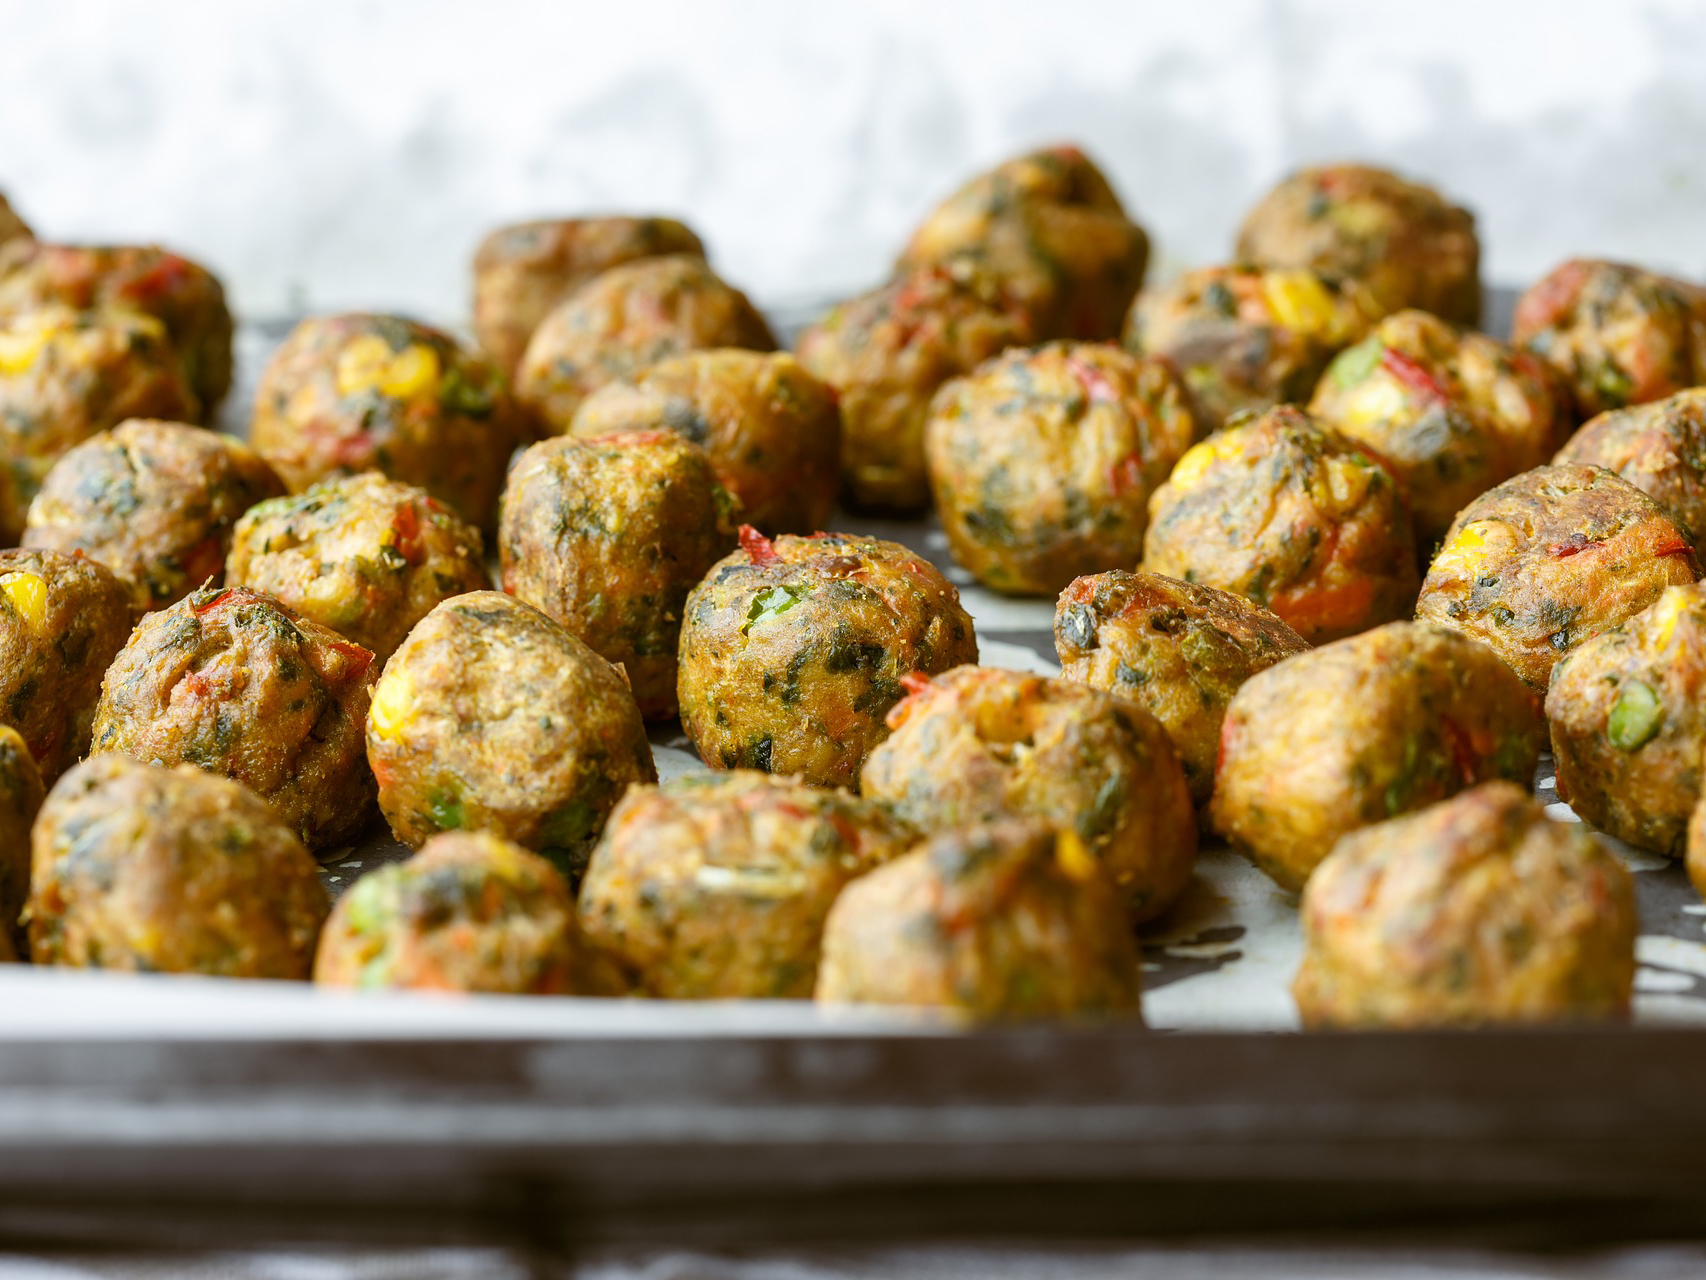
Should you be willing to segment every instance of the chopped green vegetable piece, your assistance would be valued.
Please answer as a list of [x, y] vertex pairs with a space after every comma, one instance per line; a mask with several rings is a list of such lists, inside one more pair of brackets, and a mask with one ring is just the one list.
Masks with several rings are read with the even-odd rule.
[[789, 586], [777, 586], [762, 591], [754, 599], [742, 628], [743, 634], [748, 633], [754, 625], [777, 617], [791, 609], [804, 594], [804, 588]]
[[1377, 337], [1372, 337], [1342, 352], [1330, 365], [1329, 374], [1335, 384], [1342, 388], [1349, 388], [1365, 380], [1382, 361], [1383, 345]]
[[493, 398], [490, 392], [465, 378], [458, 370], [452, 368], [444, 375], [440, 398], [442, 404], [453, 411], [477, 417], [487, 415], [493, 407]]
[[1609, 715], [1607, 733], [1612, 745], [1626, 752], [1637, 750], [1655, 736], [1664, 721], [1665, 710], [1654, 690], [1641, 681], [1632, 680], [1625, 683]]

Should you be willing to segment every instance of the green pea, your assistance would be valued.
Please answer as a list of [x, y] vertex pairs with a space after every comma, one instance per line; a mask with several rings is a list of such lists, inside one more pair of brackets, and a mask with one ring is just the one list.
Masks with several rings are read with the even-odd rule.
[[1665, 710], [1654, 690], [1640, 680], [1631, 680], [1625, 683], [1609, 715], [1607, 734], [1612, 745], [1626, 752], [1637, 750], [1656, 735], [1664, 720]]

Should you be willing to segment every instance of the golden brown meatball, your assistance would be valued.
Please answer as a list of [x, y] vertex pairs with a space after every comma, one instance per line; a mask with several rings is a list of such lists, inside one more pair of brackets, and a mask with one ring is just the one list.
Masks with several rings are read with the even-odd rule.
[[98, 755], [67, 773], [48, 795], [33, 834], [31, 895], [26, 921], [35, 962], [75, 967], [276, 979], [306, 979], [328, 902], [313, 859], [275, 809], [239, 783], [189, 767], [161, 768], [117, 755]]
[[160, 323], [149, 317], [125, 313], [81, 313], [62, 308], [49, 308], [0, 321], [0, 469], [8, 472], [0, 496], [0, 542], [14, 543], [23, 531], [25, 514], [47, 472], [68, 449], [129, 418], [196, 419], [200, 408], [185, 381]]
[[1494, 485], [1518, 473], [1548, 462], [1574, 426], [1568, 398], [1549, 368], [1532, 355], [1480, 334], [1462, 332], [1426, 312], [1407, 310], [1386, 318], [1367, 339], [1337, 356], [1320, 381], [1309, 406], [1310, 412], [1378, 457], [1399, 480], [1411, 505], [1419, 548], [1430, 549], [1446, 531], [1457, 512]]
[[1078, 683], [968, 665], [911, 685], [912, 694], [889, 713], [892, 735], [871, 753], [861, 782], [866, 795], [892, 804], [901, 817], [923, 830], [942, 831], [1009, 817], [1036, 818], [1075, 833], [1127, 900], [1135, 920], [1147, 920], [1163, 912], [1186, 886], [1194, 863], [1197, 833], [1186, 778], [1161, 724], [1144, 709]]
[[580, 942], [572, 893], [555, 866], [509, 841], [486, 832], [448, 832], [429, 839], [415, 856], [362, 875], [338, 901], [321, 935], [314, 965], [314, 982], [325, 986], [371, 989], [400, 989], [528, 995], [584, 994], [593, 992], [591, 965]]
[[1145, 571], [1228, 590], [1272, 611], [1312, 644], [1335, 639], [1408, 615], [1416, 599], [1417, 578], [1410, 512], [1393, 477], [1361, 447], [1297, 409], [1283, 406], [1220, 433], [1190, 449], [1152, 499], [1142, 567]]
[[704, 245], [690, 229], [674, 219], [608, 216], [534, 221], [497, 228], [483, 239], [474, 258], [473, 325], [479, 344], [507, 376], [513, 374], [535, 329], [555, 305], [602, 272], [635, 260], [671, 254], [704, 255]]
[[268, 802], [311, 849], [331, 848], [355, 838], [371, 818], [375, 782], [363, 762], [363, 729], [376, 673], [371, 652], [298, 615], [272, 598], [246, 588], [201, 588], [165, 610], [146, 615], [106, 673], [93, 725], [93, 751], [122, 753], [154, 765], [192, 764], [239, 780]]
[[1032, 322], [1026, 310], [1003, 291], [994, 275], [958, 260], [943, 266], [919, 269], [835, 307], [799, 337], [796, 347], [801, 364], [838, 391], [842, 417], [841, 473], [848, 498], [862, 507], [907, 510], [922, 507], [930, 500], [923, 438], [929, 403], [939, 387], [1010, 346], [1028, 345], [1033, 339]]
[[1185, 389], [1165, 363], [1130, 356], [1113, 345], [1055, 343], [1035, 351], [1010, 351], [943, 387], [932, 403], [926, 430], [926, 453], [935, 501], [956, 560], [986, 584], [1004, 592], [1053, 595], [1078, 575], [1136, 564], [1142, 553], [1150, 498], [1197, 436]]
[[1306, 953], [1293, 988], [1304, 1025], [1311, 1028], [1468, 1026], [1627, 1017], [1632, 995], [1637, 924], [1633, 878], [1617, 859], [1577, 825], [1550, 821], [1523, 787], [1491, 781], [1417, 814], [1367, 828], [1342, 839], [1308, 884], [1302, 906]]
[[1697, 893], [1706, 899], [1706, 792], [1692, 810], [1686, 833], [1686, 870], [1690, 881]]
[[621, 963], [633, 988], [652, 996], [681, 999], [810, 998], [816, 979], [824, 918], [845, 885], [909, 847], [917, 837], [884, 807], [867, 800], [754, 771], [742, 770], [724, 774], [683, 776], [658, 787], [633, 787], [618, 806], [592, 855], [578, 903], [585, 936]]
[[1586, 419], [1612, 409], [1661, 399], [1706, 381], [1706, 290], [1625, 264], [1573, 259], [1559, 266], [1529, 289], [1516, 304], [1512, 339], [1558, 369], [1573, 392], [1579, 418]]
[[819, 1002], [941, 1007], [971, 1019], [994, 1020], [1071, 1016], [1139, 1016], [1140, 988], [1137, 951], [1124, 900], [1076, 834], [1038, 822], [1009, 821], [944, 833], [849, 885], [827, 917], [816, 997]]
[[1331, 280], [1306, 270], [1231, 265], [1194, 270], [1138, 296], [1125, 325], [1124, 344], [1133, 352], [1163, 359], [1177, 368], [1194, 397], [1201, 433], [1216, 431], [1239, 413], [1261, 412], [1281, 403], [1304, 403], [1334, 354], [1363, 337], [1375, 317], [1374, 310], [1355, 283]]
[[48, 786], [87, 752], [103, 674], [129, 636], [133, 620], [129, 592], [109, 570], [83, 555], [17, 549], [0, 551], [0, 721], [20, 731]]
[[1655, 402], [1601, 414], [1588, 422], [1556, 455], [1556, 464], [1590, 464], [1611, 470], [1655, 499], [1696, 543], [1706, 532], [1706, 388], [1694, 388]]
[[679, 254], [634, 261], [602, 273], [558, 304], [538, 325], [515, 375], [516, 393], [544, 429], [567, 432], [581, 403], [601, 386], [630, 376], [662, 360], [691, 350], [728, 347], [767, 352], [777, 348], [767, 323], [743, 293], [724, 282], [697, 256]]
[[415, 628], [390, 660], [374, 693], [367, 729], [367, 753], [379, 785], [379, 804], [398, 839], [417, 848], [440, 830], [487, 830], [544, 855], [576, 879], [612, 808], [630, 783], [657, 780], [650, 747], [633, 695], [616, 669], [543, 613], [500, 592], [476, 592], [441, 603]]
[[1310, 646], [1278, 617], [1236, 595], [1148, 573], [1116, 571], [1077, 579], [1059, 596], [1053, 634], [1064, 677], [1135, 703], [1160, 720], [1180, 760], [1193, 801], [1204, 805], [1211, 794], [1223, 718], [1232, 694], [1253, 675]]
[[11, 206], [4, 194], [0, 192], [0, 245], [13, 238], [31, 238], [33, 233], [30, 228]]
[[1016, 157], [970, 180], [933, 211], [919, 227], [896, 265], [898, 274], [963, 258], [986, 264], [1035, 319], [1038, 339], [1111, 340], [1117, 333], [1120, 320], [1143, 281], [1149, 253], [1147, 233], [1127, 215], [1105, 176], [1077, 146], [1061, 145]]
[[373, 470], [430, 492], [475, 526], [491, 529], [510, 453], [529, 436], [524, 418], [504, 388], [502, 376], [482, 357], [466, 350], [448, 333], [395, 316], [348, 314], [302, 321], [271, 357], [257, 389], [251, 439], [256, 449], [274, 466], [291, 492], [300, 492], [321, 479]]
[[17, 239], [0, 250], [0, 315], [16, 315], [60, 304], [81, 311], [125, 311], [155, 318], [162, 325], [202, 416], [139, 411], [129, 415], [211, 421], [229, 388], [232, 375], [233, 322], [220, 281], [199, 264], [155, 246], [96, 247], [53, 245]]
[[1655, 603], [1621, 623], [1590, 637], [1556, 664], [1545, 704], [1557, 772], [1557, 792], [1583, 819], [1633, 845], [1677, 857], [1684, 855], [1688, 818], [1702, 790], [1703, 753], [1706, 749], [1706, 584], [1667, 587]]
[[690, 353], [664, 360], [623, 380], [602, 387], [583, 402], [573, 418], [572, 435], [595, 438], [617, 431], [671, 430], [707, 450], [721, 484], [740, 500], [743, 518], [766, 534], [809, 533], [821, 529], [834, 503], [840, 477], [840, 417], [834, 391], [788, 354], [723, 349]]
[[29, 890], [31, 829], [44, 797], [44, 784], [38, 768], [20, 733], [9, 726], [0, 723], [0, 960], [8, 959], [13, 951], [13, 939]]
[[272, 499], [252, 507], [235, 526], [225, 567], [228, 583], [266, 592], [305, 617], [370, 650], [381, 667], [415, 625], [442, 600], [490, 587], [480, 532], [423, 490], [371, 472], [323, 481], [299, 495]]
[[1433, 189], [1377, 167], [1343, 164], [1302, 170], [1286, 178], [1261, 199], [1248, 214], [1239, 233], [1236, 252], [1239, 259], [1269, 267], [1314, 269], [1328, 276], [1358, 280], [1374, 298], [1382, 315], [1413, 307], [1468, 326], [1480, 319], [1479, 245], [1473, 215]]
[[1466, 507], [1454, 521], [1425, 578], [1416, 611], [1417, 618], [1453, 627], [1486, 643], [1534, 689], [1545, 691], [1555, 661], [1589, 636], [1619, 622], [1651, 604], [1667, 586], [1691, 583], [1701, 575], [1686, 534], [1655, 502], [1626, 481], [1600, 467], [1573, 465], [1540, 467], [1508, 480]]
[[274, 471], [242, 441], [213, 431], [171, 422], [130, 420], [67, 451], [48, 474], [28, 513], [24, 546], [63, 552], [81, 551], [110, 568], [128, 588], [137, 614], [171, 605], [199, 586], [221, 583], [233, 525], [253, 504], [284, 492]]
[[869, 751], [887, 736], [886, 713], [903, 695], [902, 681], [916, 673], [932, 674], [977, 659], [974, 628], [953, 586], [926, 560], [897, 543], [849, 535], [783, 536], [773, 543], [749, 528], [741, 529], [742, 549], [721, 560], [687, 598], [683, 614], [678, 689], [683, 727], [702, 759], [714, 768], [743, 767], [799, 776], [814, 786], [856, 786]]
[[1300, 889], [1340, 837], [1374, 823], [1420, 809], [1478, 783], [1500, 778], [1530, 785], [1546, 731], [1537, 700], [1490, 649], [1448, 628], [1399, 621], [1287, 660], [1252, 677], [1234, 694], [1225, 715], [1210, 823], [1282, 887]]
[[736, 542], [730, 498], [717, 482], [706, 451], [669, 431], [587, 438], [557, 437], [530, 447], [514, 465], [503, 497], [499, 541], [504, 590], [553, 618], [608, 661], [623, 664], [642, 714], [649, 719], [673, 719], [677, 710], [677, 653], [683, 609], [688, 593]]

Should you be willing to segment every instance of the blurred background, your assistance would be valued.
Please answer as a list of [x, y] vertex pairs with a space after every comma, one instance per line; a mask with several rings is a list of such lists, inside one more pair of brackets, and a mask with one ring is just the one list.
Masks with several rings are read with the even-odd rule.
[[1423, 6], [1344, 0], [1199, 0], [1183, 4], [1054, 0], [1045, 5], [867, 0], [852, 5], [666, 0], [624, 4], [349, 0], [138, 5], [79, 0], [0, 0], [0, 187], [48, 239], [162, 241], [210, 264], [249, 317], [362, 305], [455, 322], [467, 311], [468, 259], [481, 233], [500, 221], [574, 212], [651, 212], [681, 215], [704, 234], [722, 273], [771, 307], [807, 304], [873, 283], [925, 209], [972, 171], [1032, 143], [1075, 139], [1106, 167], [1128, 205], [1158, 240], [1158, 274], [1225, 257], [1241, 211], [1273, 180], [1302, 161], [1366, 157], [1432, 181], [1479, 213], [1489, 281], [1522, 285], [1571, 253], [1621, 257], [1692, 276], [1706, 275], [1706, 5], [1696, 0], [1438, 0]]

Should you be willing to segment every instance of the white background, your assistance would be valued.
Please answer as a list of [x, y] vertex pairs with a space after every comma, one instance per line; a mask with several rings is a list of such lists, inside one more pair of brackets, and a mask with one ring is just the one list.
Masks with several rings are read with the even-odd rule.
[[164, 241], [210, 263], [249, 315], [352, 306], [400, 309], [451, 321], [466, 310], [466, 260], [480, 233], [495, 222], [545, 213], [608, 210], [678, 213], [704, 233], [724, 274], [773, 306], [851, 291], [877, 279], [912, 221], [967, 172], [1031, 142], [1077, 139], [1105, 164], [1131, 207], [1157, 237], [1161, 273], [1224, 256], [1242, 207], [1287, 168], [1310, 158], [1371, 157], [1431, 178], [1479, 211], [1492, 279], [1522, 284], [1572, 252], [1624, 257], [1706, 275], [1706, 3], [1549, 0], [1177, 0], [1170, 3], [930, 3], [926, 0], [599, 3], [115, 2], [0, 0], [0, 185], [48, 238]]

